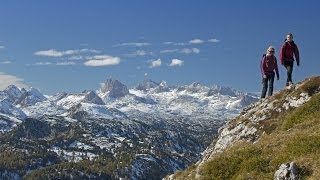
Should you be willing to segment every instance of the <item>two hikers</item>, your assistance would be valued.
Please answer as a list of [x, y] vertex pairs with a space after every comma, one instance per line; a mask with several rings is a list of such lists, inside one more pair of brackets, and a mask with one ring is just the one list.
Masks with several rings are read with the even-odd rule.
[[[271, 45], [267, 50], [267, 54], [263, 56], [261, 63], [261, 71], [263, 78], [262, 82], [263, 86], [262, 91], [261, 98], [265, 98], [268, 87], [269, 87], [268, 94], [270, 97], [273, 93], [273, 87], [275, 74], [275, 72], [277, 76], [277, 80], [279, 80], [279, 74], [278, 69], [277, 60], [274, 54], [275, 54], [275, 50]], [[286, 68], [287, 72], [287, 77], [286, 86], [288, 86], [292, 84], [292, 75], [294, 60], [294, 55], [296, 60], [297, 66], [299, 66], [300, 62], [299, 51], [297, 46], [294, 42], [292, 33], [288, 33], [285, 41], [281, 48], [280, 53], [280, 61], [282, 65]]]

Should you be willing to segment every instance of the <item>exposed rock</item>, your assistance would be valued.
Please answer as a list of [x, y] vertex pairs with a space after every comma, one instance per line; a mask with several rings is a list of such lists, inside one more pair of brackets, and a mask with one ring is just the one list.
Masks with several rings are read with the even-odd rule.
[[85, 96], [83, 100], [83, 102], [96, 104], [99, 105], [104, 105], [104, 103], [100, 97], [93, 91], [88, 91]]
[[299, 170], [297, 166], [294, 162], [290, 162], [292, 163], [281, 164], [279, 168], [275, 173], [274, 176], [274, 180], [298, 180], [299, 178]]
[[144, 83], [139, 84], [136, 88], [138, 90], [147, 91], [151, 89], [152, 88], [154, 88], [158, 86], [159, 84], [149, 79], [146, 79], [142, 82]]
[[117, 80], [111, 79], [107, 79], [103, 84], [101, 88], [100, 87], [100, 92], [104, 93], [108, 93], [108, 97], [115, 98], [117, 98], [125, 96], [130, 93], [127, 87], [119, 81]]

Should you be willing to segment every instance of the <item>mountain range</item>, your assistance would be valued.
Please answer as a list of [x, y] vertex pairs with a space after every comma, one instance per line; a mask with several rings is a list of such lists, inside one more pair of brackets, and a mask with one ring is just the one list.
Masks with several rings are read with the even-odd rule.
[[64, 92], [49, 96], [34, 88], [27, 89], [19, 88], [13, 85], [0, 92], [0, 157], [0, 177], [12, 179], [63, 178], [115, 179], [119, 178], [140, 179], [159, 179], [177, 170], [182, 170], [199, 160], [203, 152], [217, 134], [218, 130], [227, 120], [236, 116], [241, 112], [243, 108], [259, 99], [253, 94], [240, 92], [231, 88], [218, 86], [208, 87], [198, 83], [182, 86], [170, 86], [164, 81], [157, 83], [148, 79], [131, 89], [117, 80], [113, 79], [106, 79], [98, 90], [87, 90], [75, 94]]

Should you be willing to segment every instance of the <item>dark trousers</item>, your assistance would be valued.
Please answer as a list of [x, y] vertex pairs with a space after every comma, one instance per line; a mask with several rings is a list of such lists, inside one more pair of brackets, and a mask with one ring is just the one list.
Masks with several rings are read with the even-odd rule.
[[273, 92], [273, 87], [275, 74], [273, 73], [266, 76], [268, 77], [264, 78], [263, 77], [262, 83], [263, 87], [262, 91], [261, 98], [265, 98], [267, 91], [269, 85], [269, 87], [268, 96], [272, 96]]
[[287, 81], [286, 85], [288, 85], [290, 81], [292, 84], [292, 79], [293, 65], [293, 61], [285, 61], [284, 64], [285, 69], [286, 67], [287, 73], [287, 79], [286, 83]]

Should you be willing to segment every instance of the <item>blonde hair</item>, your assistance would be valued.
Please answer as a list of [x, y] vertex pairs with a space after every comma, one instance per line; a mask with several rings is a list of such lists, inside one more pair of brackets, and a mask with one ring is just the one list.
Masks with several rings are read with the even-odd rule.
[[271, 51], [275, 52], [275, 48], [273, 46], [269, 46], [267, 50], [267, 54], [270, 50]]

